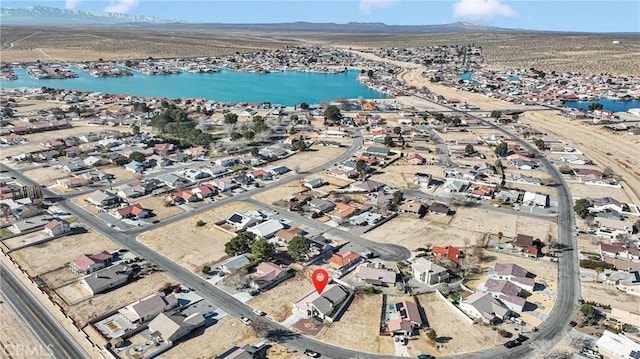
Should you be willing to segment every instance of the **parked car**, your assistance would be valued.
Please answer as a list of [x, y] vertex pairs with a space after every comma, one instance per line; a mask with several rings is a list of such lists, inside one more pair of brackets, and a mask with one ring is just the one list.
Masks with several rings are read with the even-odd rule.
[[260, 310], [256, 309], [255, 310], [254, 308], [253, 313], [259, 316], [265, 316], [266, 314], [266, 313]]
[[321, 356], [320, 354], [312, 350], [308, 349], [307, 348], [304, 352], [304, 354], [310, 357], [317, 358]]
[[577, 322], [575, 321], [570, 321], [569, 324], [571, 327], [575, 327], [577, 324]]
[[510, 340], [512, 341], [508, 341], [503, 345], [507, 348], [512, 348], [517, 346], [521, 344], [521, 343], [515, 340]]
[[251, 324], [251, 320], [249, 318], [242, 316], [240, 319], [242, 323], [248, 326]]

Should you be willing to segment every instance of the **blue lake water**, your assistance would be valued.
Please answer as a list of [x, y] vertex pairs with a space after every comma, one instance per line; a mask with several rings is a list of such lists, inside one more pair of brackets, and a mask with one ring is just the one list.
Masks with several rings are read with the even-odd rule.
[[471, 82], [475, 82], [471, 77], [474, 72], [473, 71], [469, 71], [459, 75], [459, 78], [466, 81]]
[[611, 100], [605, 99], [590, 101], [579, 101], [565, 102], [564, 105], [566, 107], [587, 110], [589, 105], [593, 103], [599, 103], [603, 105], [604, 109], [615, 112], [625, 112], [632, 108], [640, 108], [640, 100], [622, 101]]
[[355, 70], [337, 74], [310, 73], [293, 71], [265, 74], [238, 72], [223, 70], [219, 73], [183, 73], [179, 75], [163, 75], [149, 76], [136, 73], [132, 76], [124, 77], [99, 78], [93, 77], [84, 72], [73, 69], [80, 77], [73, 79], [57, 79], [37, 80], [28, 75], [25, 69], [13, 69], [18, 76], [17, 80], [0, 82], [0, 86], [7, 88], [30, 87], [46, 87], [87, 91], [155, 97], [178, 98], [193, 97], [219, 101], [238, 102], [242, 101], [253, 102], [267, 101], [290, 106], [304, 102], [312, 104], [333, 100], [339, 96], [347, 98], [357, 98], [361, 96], [368, 99], [377, 99], [388, 97], [363, 85], [356, 79], [359, 72]]

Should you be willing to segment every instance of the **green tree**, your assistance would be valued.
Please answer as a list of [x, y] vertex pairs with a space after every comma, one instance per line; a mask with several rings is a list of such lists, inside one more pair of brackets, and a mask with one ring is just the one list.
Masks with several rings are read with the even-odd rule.
[[508, 147], [506, 142], [501, 142], [496, 148], [494, 151], [498, 156], [503, 157], [507, 156], [508, 152]]
[[237, 123], [238, 117], [238, 115], [234, 113], [230, 112], [224, 115], [224, 123], [227, 124], [233, 124]]
[[135, 151], [131, 153], [128, 158], [131, 161], [143, 162], [145, 160], [145, 156], [144, 154], [140, 152]]
[[296, 261], [300, 261], [304, 259], [309, 252], [310, 248], [310, 245], [306, 238], [300, 235], [297, 235], [292, 238], [287, 247], [287, 251], [292, 258]]
[[231, 140], [235, 140], [234, 141], [242, 138], [243, 137], [242, 133], [236, 131], [232, 131], [230, 135]]
[[343, 117], [338, 107], [334, 105], [330, 105], [325, 109], [324, 113], [324, 117], [325, 121], [331, 120], [332, 121], [338, 121]]
[[356, 161], [356, 170], [360, 175], [360, 179], [364, 178], [364, 175], [366, 171], [366, 163], [364, 160], [360, 159]]
[[367, 72], [367, 76], [371, 79], [373, 77], [374, 73], [375, 72], [371, 69], [370, 68]]
[[597, 103], [593, 103], [589, 104], [588, 109], [588, 111], [601, 110], [604, 108], [603, 104], [599, 103], [595, 102]]
[[438, 337], [437, 332], [435, 330], [431, 329], [428, 333], [427, 331], [427, 336], [430, 340], [435, 341]]
[[306, 142], [302, 140], [300, 140], [296, 142], [296, 150], [301, 151], [306, 151], [308, 148], [308, 146]]
[[465, 147], [465, 153], [467, 154], [471, 154], [475, 153], [475, 150], [473, 146], [474, 145], [468, 144]]
[[402, 201], [403, 199], [403, 192], [399, 190], [398, 190], [393, 193], [392, 201], [391, 199], [391, 204], [394, 209], [398, 207]]
[[254, 132], [250, 130], [246, 130], [247, 131], [243, 131], [242, 135], [244, 139], [251, 140], [254, 138], [255, 134]]
[[394, 146], [394, 144], [393, 140], [390, 135], [386, 135], [383, 142], [385, 146], [390, 147]]
[[235, 237], [228, 241], [225, 245], [225, 253], [232, 257], [240, 254], [247, 253], [251, 248], [253, 241], [253, 235], [248, 232], [242, 232]]
[[502, 115], [502, 112], [500, 111], [495, 110], [491, 112], [490, 117], [497, 119]]
[[394, 127], [393, 129], [393, 133], [397, 135], [400, 135], [401, 133], [401, 128], [399, 127]]
[[251, 251], [254, 256], [254, 261], [257, 263], [273, 260], [275, 258], [276, 252], [275, 246], [271, 243], [267, 242], [265, 238], [260, 238], [255, 240], [251, 247]]
[[259, 154], [259, 149], [256, 147], [252, 147], [251, 150], [251, 154], [252, 156], [257, 158]]
[[302, 102], [299, 106], [301, 109], [306, 110], [310, 107], [309, 106], [306, 102]]
[[589, 207], [591, 206], [591, 202], [587, 199], [581, 198], [576, 201], [574, 206], [574, 210], [578, 216], [579, 215], [582, 219], [585, 219], [589, 213]]
[[547, 147], [545, 143], [542, 139], [536, 139], [533, 141], [536, 146], [539, 150], [543, 151], [547, 149]]
[[132, 127], [132, 131], [133, 135], [139, 135], [141, 131], [140, 132], [140, 127], [136, 125], [133, 125]]

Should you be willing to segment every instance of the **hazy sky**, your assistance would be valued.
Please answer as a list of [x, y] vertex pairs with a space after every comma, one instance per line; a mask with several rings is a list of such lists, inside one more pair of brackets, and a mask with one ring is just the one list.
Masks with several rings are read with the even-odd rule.
[[537, 1], [478, 0], [320, 0], [311, 1], [297, 0], [280, 1], [266, 0], [245, 1], [241, 0], [202, 0], [198, 1], [166, 0], [62, 0], [39, 1], [21, 0], [8, 1], [2, 0], [2, 7], [16, 7], [34, 5], [43, 5], [84, 10], [122, 12], [137, 15], [146, 15], [197, 22], [238, 23], [265, 23], [301, 21], [346, 23], [351, 22], [382, 22], [387, 24], [410, 25], [439, 24], [461, 21], [502, 27], [544, 30], [599, 32], [640, 32], [640, 0], [606, 1], [557, 0]]

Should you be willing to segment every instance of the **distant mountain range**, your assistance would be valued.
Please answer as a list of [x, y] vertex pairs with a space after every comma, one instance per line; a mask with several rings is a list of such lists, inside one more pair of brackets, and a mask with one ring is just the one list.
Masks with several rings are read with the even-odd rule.
[[0, 8], [0, 25], [67, 26], [98, 26], [125, 25], [149, 28], [192, 29], [244, 30], [263, 31], [319, 32], [342, 33], [384, 33], [388, 34], [417, 33], [477, 33], [481, 32], [492, 33], [500, 32], [505, 33], [548, 33], [552, 31], [542, 31], [519, 29], [512, 29], [478, 25], [462, 22], [432, 25], [389, 25], [382, 23], [360, 23], [354, 22], [345, 24], [297, 22], [285, 23], [253, 24], [192, 23], [174, 19], [167, 19], [148, 16], [139, 16], [119, 13], [95, 12], [60, 8], [45, 6], [29, 6], [17, 8]]
[[27, 6], [29, 7], [11, 8], [0, 8], [0, 24], [5, 25], [47, 25], [54, 26], [77, 25], [96, 25], [137, 24], [165, 24], [178, 22], [179, 21], [148, 16], [138, 16], [119, 13], [94, 12], [43, 6]]

